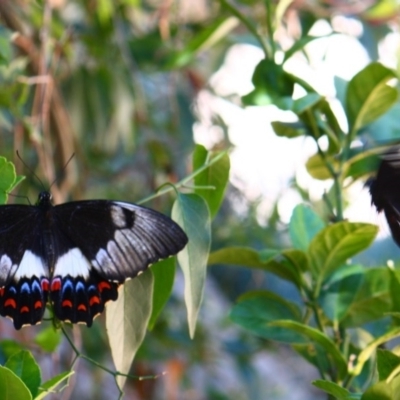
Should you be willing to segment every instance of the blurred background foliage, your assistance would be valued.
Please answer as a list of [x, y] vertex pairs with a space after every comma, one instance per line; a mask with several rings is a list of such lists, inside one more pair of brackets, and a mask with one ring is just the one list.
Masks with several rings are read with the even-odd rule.
[[[16, 194], [35, 199], [43, 184], [32, 175], [37, 173], [46, 189], [50, 184], [56, 202], [85, 198], [116, 198], [135, 202], [151, 194], [164, 182], [176, 182], [190, 172], [190, 156], [194, 146], [193, 125], [203, 123], [209, 131], [217, 130], [220, 134], [208, 149], [225, 149], [231, 147], [229, 131], [223, 117], [216, 108], [205, 117], [198, 101], [199, 94], [206, 92], [223, 100], [240, 106], [242, 102], [238, 93], [220, 94], [210, 84], [210, 79], [221, 67], [229, 50], [236, 44], [255, 46], [270, 54], [288, 47], [307, 34], [317, 21], [324, 20], [333, 27], [332, 19], [339, 16], [358, 21], [364, 29], [357, 40], [363, 45], [371, 60], [377, 60], [379, 43], [398, 29], [398, 3], [393, 0], [348, 1], [188, 0], [56, 0], [38, 1], [15, 0], [0, 2], [0, 143], [2, 155], [15, 162], [19, 173], [27, 176]], [[129, 380], [126, 389], [128, 399], [288, 399], [324, 399], [309, 383], [317, 374], [286, 348], [250, 335], [229, 321], [228, 313], [234, 299], [246, 290], [274, 286], [290, 299], [290, 289], [283, 283], [261, 271], [220, 266], [211, 268], [195, 339], [190, 341], [185, 322], [182, 276], [178, 272], [172, 298], [137, 356], [131, 373], [139, 375], [157, 374], [167, 370], [167, 377], [142, 382]], [[235, 244], [260, 249], [272, 247], [281, 248], [287, 244], [287, 227], [281, 220], [276, 201], [266, 220], [260, 222], [257, 210], [258, 204], [231, 183], [222, 208], [213, 223], [213, 249]], [[80, 360], [74, 384], [69, 385], [62, 398], [99, 399], [115, 398], [117, 394], [112, 377]], [[74, 340], [86, 354], [111, 367], [103, 324], [96, 323], [91, 329], [74, 329]], [[54, 355], [42, 357], [43, 375], [51, 375], [69, 369], [72, 354], [64, 341]], [[33, 352], [41, 353], [30, 341], [41, 327], [15, 333], [7, 321], [0, 321], [0, 336], [16, 338]], [[149, 205], [167, 213], [171, 207], [172, 197], [162, 195]], [[309, 200], [309, 193], [294, 180], [292, 185], [303, 199]], [[16, 149], [32, 171], [27, 170], [15, 154]], [[254, 104], [254, 97], [243, 97], [244, 104]], [[9, 342], [4, 342], [1, 351], [6, 355]], [[10, 202], [22, 200], [11, 196]]]

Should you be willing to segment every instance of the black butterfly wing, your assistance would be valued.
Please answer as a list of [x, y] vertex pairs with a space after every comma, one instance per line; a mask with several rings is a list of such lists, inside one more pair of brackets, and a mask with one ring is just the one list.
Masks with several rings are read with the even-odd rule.
[[52, 218], [58, 238], [57, 242], [67, 242], [66, 249], [58, 249], [57, 253], [62, 255], [55, 260], [50, 295], [57, 318], [74, 322], [82, 322], [90, 326], [95, 315], [103, 311], [105, 302], [117, 299], [117, 287], [127, 279], [135, 277], [153, 263], [161, 259], [178, 253], [187, 243], [187, 236], [179, 226], [169, 218], [155, 211], [129, 203], [99, 200], [65, 203], [52, 208]]
[[44, 219], [37, 207], [18, 205], [0, 206], [0, 314], [12, 319], [16, 330], [25, 325], [34, 325], [41, 321], [47, 300], [49, 284], [49, 270], [43, 255], [44, 246], [43, 237], [40, 233], [43, 229]]
[[370, 191], [372, 202], [376, 207], [378, 212], [383, 210], [392, 234], [392, 236], [396, 243], [400, 246], [400, 146], [394, 146], [387, 151], [382, 157], [376, 177], [370, 184]]

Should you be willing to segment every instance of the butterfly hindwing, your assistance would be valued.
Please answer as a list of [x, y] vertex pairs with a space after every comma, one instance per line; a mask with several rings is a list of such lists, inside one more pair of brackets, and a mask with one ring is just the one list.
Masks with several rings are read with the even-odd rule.
[[104, 310], [105, 303], [110, 300], [116, 300], [118, 296], [118, 284], [103, 279], [93, 270], [89, 278], [66, 276], [53, 278], [51, 288], [51, 298], [55, 315], [59, 320], [66, 321], [73, 323], [84, 323], [90, 327], [94, 318]]

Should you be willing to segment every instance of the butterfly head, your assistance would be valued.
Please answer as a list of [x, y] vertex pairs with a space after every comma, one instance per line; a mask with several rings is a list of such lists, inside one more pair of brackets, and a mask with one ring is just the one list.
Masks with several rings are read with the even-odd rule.
[[52, 196], [50, 192], [46, 191], [41, 191], [38, 197], [37, 205], [40, 206], [46, 206], [51, 205]]

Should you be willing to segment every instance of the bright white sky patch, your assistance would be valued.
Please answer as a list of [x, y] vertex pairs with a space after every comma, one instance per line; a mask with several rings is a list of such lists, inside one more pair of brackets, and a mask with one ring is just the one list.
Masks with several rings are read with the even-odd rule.
[[[304, 166], [308, 157], [316, 152], [316, 147], [312, 140], [301, 138], [293, 140], [277, 137], [272, 130], [270, 123], [275, 120], [290, 122], [296, 119], [290, 112], [283, 112], [274, 106], [252, 107], [243, 108], [230, 102], [214, 96], [209, 91], [202, 91], [199, 95], [197, 104], [202, 121], [194, 126], [195, 141], [209, 148], [220, 141], [223, 135], [220, 128], [215, 128], [211, 120], [213, 114], [220, 114], [227, 125], [228, 137], [235, 147], [231, 155], [231, 183], [241, 189], [250, 200], [261, 199], [260, 211], [265, 217], [269, 214], [276, 199], [280, 198], [279, 207], [284, 223], [288, 221], [294, 207], [302, 200], [288, 188], [289, 181], [295, 173], [301, 186], [309, 190], [313, 199], [320, 199], [326, 189], [330, 186], [329, 182], [319, 182], [310, 177]], [[335, 34], [315, 40], [306, 46], [308, 60], [300, 51], [285, 64], [286, 70], [302, 78], [315, 88], [330, 101], [343, 129], [347, 129], [344, 113], [335, 97], [334, 75], [349, 80], [370, 62], [367, 54], [356, 38], [362, 34], [362, 25], [354, 20], [342, 17], [334, 20], [335, 29], [347, 34]], [[228, 96], [240, 105], [240, 96], [252, 91], [251, 78], [255, 67], [263, 57], [262, 51], [254, 46], [241, 44], [232, 46], [227, 54], [224, 64], [210, 79], [210, 84], [218, 95]], [[371, 210], [369, 193], [359, 185], [354, 186], [351, 192], [352, 201], [357, 200], [358, 206], [350, 207], [346, 214], [349, 219], [356, 221], [376, 219]], [[312, 29], [311, 34], [318, 36], [331, 33], [332, 29], [326, 21], [318, 21]], [[399, 47], [398, 34], [394, 38], [389, 35], [381, 47], [389, 41]], [[286, 43], [288, 48], [292, 43]], [[392, 54], [397, 49], [391, 49]]]

